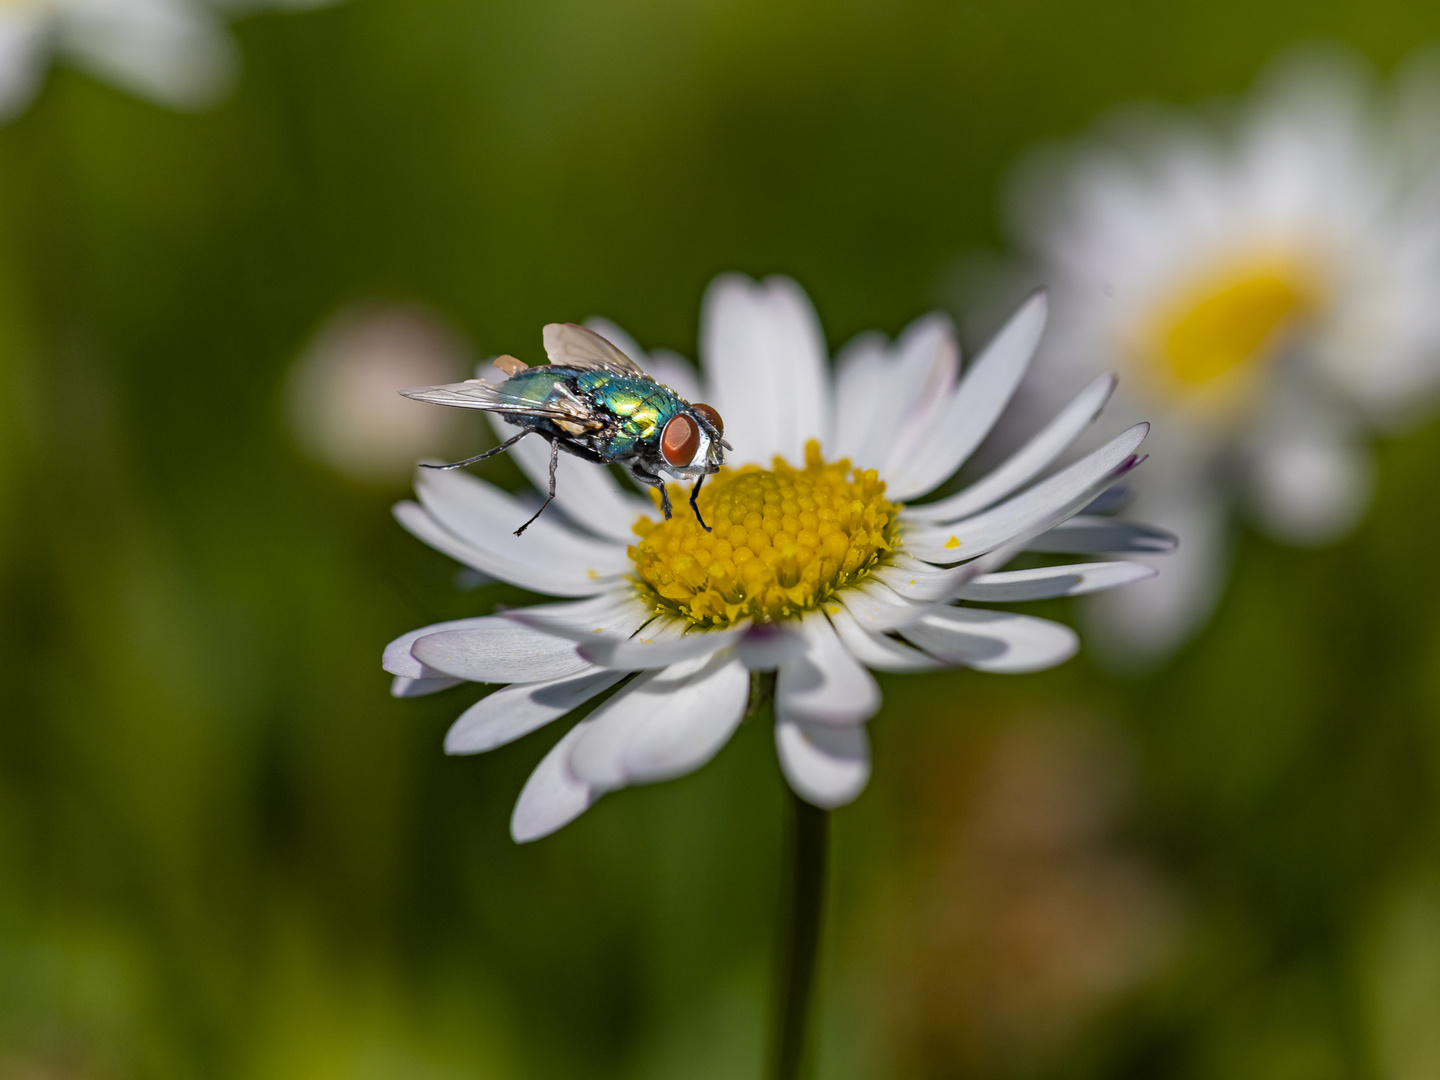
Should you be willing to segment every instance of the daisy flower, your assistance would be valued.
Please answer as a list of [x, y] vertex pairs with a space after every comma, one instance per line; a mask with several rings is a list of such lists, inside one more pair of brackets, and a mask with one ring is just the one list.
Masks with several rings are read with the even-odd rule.
[[[1139, 423], [1076, 463], [1044, 477], [1049, 467], [1104, 406], [1116, 381], [1107, 374], [1093, 381], [1026, 445], [987, 476], [929, 503], [912, 502], [944, 484], [989, 433], [1026, 370], [1047, 318], [1044, 295], [1032, 297], [963, 372], [952, 328], [942, 316], [922, 317], [891, 343], [879, 334], [861, 336], [842, 351], [832, 378], [821, 327], [805, 293], [790, 279], [723, 276], [707, 292], [702, 313], [703, 391], [690, 366], [669, 353], [644, 354], [618, 327], [589, 324], [685, 399], [712, 402], [736, 451], [698, 496], [706, 533], [676, 487], [669, 521], [602, 467], [561, 454], [555, 507], [516, 538], [512, 531], [534, 504], [465, 473], [420, 470], [416, 501], [399, 504], [396, 517], [415, 536], [480, 572], [563, 601], [421, 628], [392, 641], [383, 658], [399, 697], [431, 692], [465, 681], [506, 684], [464, 711], [446, 736], [448, 753], [476, 753], [508, 743], [619, 687], [554, 745], [524, 786], [511, 822], [517, 842], [542, 837], [576, 818], [607, 791], [687, 774], [714, 757], [746, 715], [754, 672], [774, 671], [774, 736], [782, 770], [798, 796], [824, 809], [856, 798], [871, 772], [865, 724], [882, 702], [872, 671], [912, 672], [964, 666], [991, 672], [1028, 672], [1060, 664], [1077, 650], [1076, 634], [1064, 625], [983, 605], [1093, 592], [1150, 577], [1154, 568], [1136, 561], [1097, 561], [1006, 571], [999, 568], [1018, 551], [1095, 553], [1165, 548], [1173, 541], [1155, 529], [1073, 516], [1132, 469], [1149, 426]], [[535, 438], [511, 450], [537, 488], [548, 486], [549, 447]], [[497, 422], [502, 439], [516, 430]]]
[[[200, 109], [217, 101], [231, 87], [238, 64], [236, 50], [221, 15], [222, 4], [201, 0], [10, 0], [0, 4], [0, 122], [21, 114], [37, 94], [52, 54], [63, 56], [102, 79], [159, 104], [178, 109]], [[278, 7], [316, 6], [303, 0], [279, 0]]]
[[1242, 506], [1259, 529], [1284, 542], [1315, 545], [1339, 538], [1364, 514], [1373, 486], [1368, 434], [1412, 414], [1432, 394], [1440, 371], [1440, 161], [1430, 129], [1436, 99], [1432, 69], [1417, 65], [1382, 96], [1363, 67], [1345, 54], [1305, 52], [1283, 62], [1237, 107], [1204, 113], [1128, 113], [1074, 144], [1041, 151], [1018, 172], [1013, 213], [1020, 238], [1055, 300], [1055, 331], [1037, 362], [1039, 402], [1113, 367], [1124, 376], [1116, 412], [1164, 421], [1135, 505], [1145, 519], [1184, 535], [1185, 543], [1161, 580], [1087, 603], [1103, 639], [1127, 655], [1159, 658], [1177, 646], [1208, 616], [1228, 571], [1227, 539], [1233, 507]]

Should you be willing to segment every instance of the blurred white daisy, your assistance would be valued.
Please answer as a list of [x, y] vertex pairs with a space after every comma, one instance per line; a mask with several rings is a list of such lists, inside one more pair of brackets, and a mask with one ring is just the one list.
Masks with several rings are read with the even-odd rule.
[[[0, 122], [22, 113], [39, 91], [52, 55], [65, 58], [107, 82], [162, 105], [181, 110], [201, 109], [218, 101], [231, 88], [238, 66], [237, 50], [225, 25], [224, 14], [263, 5], [259, 3], [225, 3], [209, 0], [5, 0], [0, 3]], [[330, 0], [277, 0], [265, 6], [293, 8], [318, 6]]]
[[1366, 432], [1413, 414], [1434, 389], [1440, 369], [1440, 156], [1435, 155], [1433, 68], [1419, 64], [1382, 95], [1361, 63], [1342, 53], [1306, 51], [1279, 64], [1239, 108], [1187, 114], [1129, 113], [1073, 145], [1040, 151], [1018, 173], [1014, 218], [1039, 278], [1054, 290], [1055, 330], [1037, 362], [1036, 396], [1043, 402], [1103, 370], [1118, 368], [1123, 377], [1117, 409], [1163, 422], [1152, 465], [1138, 486], [1137, 512], [1184, 537], [1161, 580], [1089, 602], [1102, 638], [1125, 657], [1162, 657], [1206, 619], [1228, 571], [1227, 533], [1232, 506], [1243, 502], [1256, 526], [1281, 541], [1314, 545], [1342, 536], [1364, 512], [1371, 494], [1373, 469]]
[[[417, 502], [400, 503], [396, 516], [415, 536], [487, 575], [569, 601], [426, 627], [391, 642], [383, 657], [398, 696], [431, 692], [464, 680], [511, 684], [476, 702], [450, 729], [445, 748], [462, 755], [492, 749], [547, 724], [627, 679], [626, 685], [561, 737], [524, 787], [511, 823], [519, 842], [546, 835], [578, 816], [608, 790], [684, 775], [715, 756], [745, 716], [754, 671], [778, 670], [774, 689], [775, 737], [781, 766], [795, 792], [820, 807], [836, 807], [857, 797], [871, 772], [864, 724], [880, 707], [880, 693], [869, 669], [904, 672], [964, 666], [992, 672], [1026, 672], [1057, 665], [1075, 653], [1077, 636], [1062, 624], [973, 604], [1084, 594], [1150, 577], [1154, 569], [1134, 561], [1091, 562], [1005, 572], [998, 569], [1018, 551], [1087, 552], [1165, 549], [1172, 540], [1156, 530], [1072, 517], [1134, 467], [1148, 425], [1136, 425], [1091, 454], [1043, 480], [1039, 478], [1104, 406], [1115, 380], [1098, 377], [1039, 434], [990, 475], [932, 503], [910, 504], [948, 480], [990, 431], [1025, 371], [1046, 323], [1044, 296], [1029, 300], [963, 374], [951, 326], [938, 315], [919, 319], [894, 342], [866, 334], [844, 349], [832, 379], [820, 324], [804, 292], [791, 280], [724, 276], [708, 290], [701, 318], [706, 400], [718, 408], [738, 467], [724, 469], [699, 495], [709, 534], [683, 511], [666, 521], [604, 468], [562, 454], [556, 501], [564, 516], [542, 516], [518, 539], [511, 531], [530, 514], [522, 501], [466, 473], [421, 471]], [[672, 355], [647, 356], [615, 326], [589, 324], [692, 402], [702, 396], [692, 368]], [[548, 446], [532, 439], [511, 451], [537, 486], [547, 486]]]
[[311, 457], [349, 478], [364, 482], [403, 482], [419, 457], [443, 453], [454, 444], [462, 417], [448, 409], [418, 409], [395, 393], [395, 387], [451, 382], [470, 366], [469, 351], [462, 339], [439, 315], [417, 304], [369, 304], [346, 307], [328, 320], [299, 357], [287, 382], [288, 413], [297, 441]]

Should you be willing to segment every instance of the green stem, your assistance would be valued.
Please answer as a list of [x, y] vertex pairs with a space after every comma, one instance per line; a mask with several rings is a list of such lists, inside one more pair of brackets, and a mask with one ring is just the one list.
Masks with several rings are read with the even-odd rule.
[[772, 1080], [799, 1080], [806, 1065], [807, 1032], [812, 1009], [812, 994], [822, 926], [828, 842], [829, 814], [798, 797], [788, 786], [785, 889], [781, 918], [772, 1039]]

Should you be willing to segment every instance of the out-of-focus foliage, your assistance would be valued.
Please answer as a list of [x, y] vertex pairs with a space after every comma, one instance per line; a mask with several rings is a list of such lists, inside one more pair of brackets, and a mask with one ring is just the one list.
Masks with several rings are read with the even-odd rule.
[[[1411, 3], [699, 3], [361, 0], [304, 15], [257, 15], [236, 25], [247, 67], [234, 99], [205, 115], [174, 115], [61, 68], [30, 111], [0, 132], [0, 639], [7, 693], [0, 738], [0, 1076], [189, 1078], [738, 1077], [759, 1071], [782, 793], [765, 729], [749, 724], [711, 767], [680, 782], [621, 793], [554, 838], [517, 848], [505, 833], [510, 803], [555, 731], [476, 759], [445, 759], [439, 741], [467, 691], [393, 702], [378, 666], [381, 645], [402, 630], [518, 598], [500, 588], [457, 589], [453, 565], [404, 535], [387, 515], [403, 488], [355, 484], [310, 461], [291, 434], [286, 373], [329, 316], [354, 301], [424, 303], [455, 325], [479, 354], [537, 355], [542, 322], [606, 314], [649, 343], [692, 352], [700, 290], [717, 270], [791, 273], [806, 285], [836, 341], [874, 325], [893, 332], [950, 290], [952, 259], [998, 238], [994, 211], [1006, 164], [1036, 139], [1076, 132], [1113, 102], [1146, 97], [1182, 102], [1242, 90], [1267, 58], [1298, 37], [1339, 37], [1386, 67], [1440, 33], [1440, 10]], [[1382, 446], [1376, 508], [1351, 541], [1307, 554], [1243, 537], [1232, 587], [1211, 627], [1169, 669], [1139, 681], [1110, 681], [1082, 658], [1054, 673], [1024, 679], [966, 673], [887, 680], [870, 792], [839, 815], [821, 1030], [823, 1077], [1430, 1077], [1440, 1070], [1440, 869], [1435, 865], [1440, 757], [1440, 584], [1433, 555], [1440, 427]]]

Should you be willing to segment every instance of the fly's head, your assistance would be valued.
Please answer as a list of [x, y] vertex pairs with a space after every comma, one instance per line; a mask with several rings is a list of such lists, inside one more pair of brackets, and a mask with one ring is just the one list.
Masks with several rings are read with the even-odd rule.
[[719, 471], [724, 462], [724, 452], [733, 448], [723, 439], [724, 425], [718, 411], [705, 403], [688, 404], [669, 419], [661, 431], [656, 464], [660, 470], [677, 480], [696, 480]]

